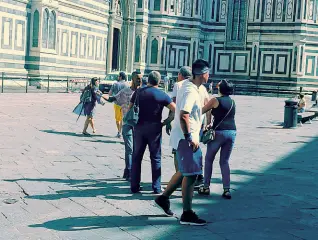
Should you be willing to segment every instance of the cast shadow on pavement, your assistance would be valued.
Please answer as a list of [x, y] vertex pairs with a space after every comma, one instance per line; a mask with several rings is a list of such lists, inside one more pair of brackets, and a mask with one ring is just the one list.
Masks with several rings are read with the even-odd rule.
[[132, 194], [130, 190], [130, 183], [120, 178], [102, 179], [84, 179], [80, 180], [72, 179], [47, 179], [43, 178], [39, 179], [22, 178], [20, 179], [4, 180], [10, 182], [18, 182], [20, 181], [58, 183], [63, 184], [74, 189], [61, 190], [57, 190], [53, 193], [40, 195], [31, 195], [24, 197], [28, 199], [47, 200], [58, 200], [68, 198], [81, 198], [104, 197], [106, 201], [106, 199], [122, 200], [154, 200], [155, 196], [152, 192], [151, 183], [140, 183], [143, 188], [142, 193]]
[[112, 138], [114, 137], [103, 135], [94, 134], [88, 135], [83, 135], [82, 133], [70, 132], [64, 132], [52, 130], [40, 130], [41, 132], [53, 134], [68, 136], [79, 137], [103, 137]]
[[124, 145], [126, 144], [122, 141], [107, 140], [87, 140], [85, 141], [96, 143], [108, 143], [119, 144]]
[[156, 225], [170, 225], [174, 224], [177, 225], [178, 223], [176, 218], [167, 217], [166, 215], [141, 215], [137, 216], [100, 216], [78, 217], [72, 217], [48, 221], [42, 224], [37, 224], [29, 225], [29, 227], [39, 228], [40, 227], [54, 230], [59, 231], [74, 231], [91, 230], [103, 228], [112, 228], [116, 227], [125, 226], [132, 228], [145, 226], [149, 224]]
[[[222, 188], [216, 190], [211, 196], [199, 197], [195, 193], [193, 208], [199, 215], [210, 223], [198, 231], [220, 236], [224, 239], [297, 239], [316, 239], [318, 232], [318, 192], [314, 189], [318, 189], [318, 138], [316, 137], [309, 142], [283, 158], [275, 160], [273, 164], [257, 172], [247, 172], [243, 170], [235, 170], [233, 174], [249, 175], [248, 180], [243, 180], [238, 183], [233, 182], [232, 200], [225, 200], [221, 198]], [[143, 227], [176, 223], [169, 236], [152, 235], [151, 239], [179, 239], [185, 229], [177, 224], [175, 219], [164, 221], [156, 215], [150, 217], [130, 215], [132, 216], [99, 216], [73, 217], [56, 219], [29, 227], [42, 227], [62, 231], [76, 231], [99, 228], [108, 228], [111, 224], [129, 229], [139, 224]], [[27, 198], [47, 200], [87, 196], [92, 197], [102, 195], [107, 199], [123, 200], [128, 199], [153, 201], [155, 196], [142, 194], [129, 195], [129, 187], [127, 182], [119, 182], [113, 179], [98, 180], [36, 179], [20, 179], [27, 181], [54, 181], [66, 184], [78, 189], [74, 190], [58, 191], [54, 194], [27, 196]], [[171, 199], [171, 210], [182, 209], [180, 196], [178, 200]], [[199, 233], [192, 228], [188, 228], [194, 230], [186, 232], [189, 239]], [[236, 161], [234, 155], [231, 161]], [[18, 179], [10, 181], [18, 181]]]

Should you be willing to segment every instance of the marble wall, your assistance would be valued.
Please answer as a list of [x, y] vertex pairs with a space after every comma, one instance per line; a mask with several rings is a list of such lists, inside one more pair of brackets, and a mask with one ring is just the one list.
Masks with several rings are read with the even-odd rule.
[[[296, 83], [307, 84], [314, 84], [318, 78], [318, 27], [317, 23], [318, 1], [312, 0], [155, 0], [112, 0], [108, 1], [98, 0], [0, 0], [0, 56], [0, 71], [25, 72], [36, 75], [103, 76], [116, 70], [131, 72], [136, 69], [146, 73], [152, 70], [158, 70], [164, 74], [170, 73], [176, 76], [180, 67], [184, 65], [190, 65], [196, 58], [204, 58], [211, 63], [211, 80], [226, 78], [242, 83], [277, 84], [288, 86]], [[119, 54], [115, 56], [113, 50], [115, 28], [120, 32], [118, 42]], [[118, 57], [118, 69], [113, 69], [113, 60]]]

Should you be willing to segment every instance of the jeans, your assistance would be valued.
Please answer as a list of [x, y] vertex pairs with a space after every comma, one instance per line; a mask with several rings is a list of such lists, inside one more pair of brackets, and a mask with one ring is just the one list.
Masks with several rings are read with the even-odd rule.
[[220, 163], [221, 172], [222, 176], [223, 188], [230, 188], [230, 172], [229, 161], [235, 141], [236, 137], [236, 130], [216, 130], [215, 133], [215, 139], [207, 144], [207, 150], [205, 159], [204, 180], [204, 186], [210, 186], [210, 181], [212, 176], [212, 172], [213, 164], [215, 157], [219, 150], [221, 149], [220, 156]]
[[122, 128], [122, 132], [123, 138], [125, 145], [125, 172], [128, 172], [130, 175], [132, 162], [133, 146], [133, 127], [129, 125], [125, 124], [124, 124]]
[[144, 123], [141, 125], [137, 125], [134, 129], [134, 147], [132, 160], [131, 181], [131, 191], [136, 192], [139, 190], [141, 178], [141, 164], [147, 145], [148, 145], [150, 153], [151, 164], [152, 172], [152, 187], [155, 192], [160, 192], [161, 188], [161, 153], [162, 131], [162, 127], [161, 123]]

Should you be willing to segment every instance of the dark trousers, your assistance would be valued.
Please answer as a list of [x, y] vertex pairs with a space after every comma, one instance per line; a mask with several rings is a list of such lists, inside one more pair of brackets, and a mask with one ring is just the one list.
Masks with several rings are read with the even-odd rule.
[[134, 147], [132, 160], [131, 179], [131, 191], [136, 192], [139, 190], [141, 178], [141, 164], [144, 154], [145, 150], [148, 144], [150, 154], [152, 173], [152, 187], [155, 192], [161, 190], [161, 154], [162, 132], [162, 127], [161, 123], [144, 123], [141, 125], [137, 125], [134, 130]]

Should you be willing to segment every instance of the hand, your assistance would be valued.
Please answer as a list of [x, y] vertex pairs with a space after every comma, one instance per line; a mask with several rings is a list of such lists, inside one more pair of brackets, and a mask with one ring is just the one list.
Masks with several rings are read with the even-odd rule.
[[211, 129], [213, 125], [211, 122], [210, 124], [206, 125], [204, 129], [204, 131]]
[[199, 143], [196, 142], [192, 140], [188, 142], [190, 143], [189, 144], [192, 146], [193, 152], [196, 152], [199, 148]]
[[166, 132], [168, 136], [169, 134], [169, 137], [172, 129], [172, 127], [170, 123], [169, 123], [167, 124], [166, 125]]

